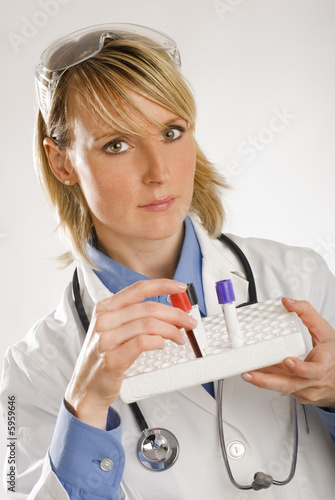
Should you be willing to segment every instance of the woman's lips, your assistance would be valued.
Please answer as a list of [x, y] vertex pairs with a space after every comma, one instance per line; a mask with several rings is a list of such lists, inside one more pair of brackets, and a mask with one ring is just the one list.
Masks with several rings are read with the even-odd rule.
[[153, 211], [163, 211], [169, 209], [173, 204], [175, 200], [175, 196], [167, 196], [165, 197], [159, 198], [152, 201], [144, 205], [140, 205], [139, 208], [144, 210]]

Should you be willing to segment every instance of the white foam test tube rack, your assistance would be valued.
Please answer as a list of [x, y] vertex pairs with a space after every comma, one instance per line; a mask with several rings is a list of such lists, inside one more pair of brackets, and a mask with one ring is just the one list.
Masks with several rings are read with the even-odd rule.
[[189, 313], [197, 322], [197, 326], [193, 330], [195, 336], [199, 347], [203, 357], [207, 355], [208, 342], [207, 337], [202, 320], [198, 304], [198, 298], [196, 292], [195, 287], [193, 283], [188, 283], [186, 292], [190, 301], [192, 308]]
[[233, 349], [243, 346], [243, 337], [240, 329], [236, 311], [235, 301], [236, 299], [232, 283], [233, 282], [229, 279], [216, 282], [216, 291], [219, 303], [222, 307], [224, 317], [230, 342]]

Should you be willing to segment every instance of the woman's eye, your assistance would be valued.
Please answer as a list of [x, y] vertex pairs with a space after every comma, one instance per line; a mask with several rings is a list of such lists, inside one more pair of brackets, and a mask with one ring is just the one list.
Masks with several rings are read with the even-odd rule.
[[180, 129], [182, 128], [172, 127], [168, 129], [166, 129], [163, 133], [163, 139], [167, 141], [172, 141], [178, 139], [182, 134], [183, 130]]
[[116, 154], [117, 153], [122, 153], [126, 151], [129, 147], [127, 143], [123, 141], [119, 140], [115, 140], [107, 144], [106, 148], [105, 148], [108, 153]]

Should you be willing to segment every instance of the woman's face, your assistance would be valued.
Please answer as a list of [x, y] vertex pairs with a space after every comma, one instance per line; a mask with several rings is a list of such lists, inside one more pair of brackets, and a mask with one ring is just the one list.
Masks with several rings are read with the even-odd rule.
[[157, 127], [134, 116], [132, 112], [127, 113], [148, 133], [143, 137], [130, 134], [121, 134], [87, 111], [78, 98], [74, 99], [70, 110], [73, 117], [71, 131], [71, 145], [68, 156], [76, 178], [88, 203], [100, 245], [107, 250], [120, 243], [134, 246], [145, 245], [149, 242], [170, 238], [182, 233], [183, 221], [188, 212], [192, 199], [196, 158], [193, 134], [188, 128], [187, 122], [165, 108], [152, 102], [136, 93], [132, 92], [132, 97], [145, 112], [164, 126]]

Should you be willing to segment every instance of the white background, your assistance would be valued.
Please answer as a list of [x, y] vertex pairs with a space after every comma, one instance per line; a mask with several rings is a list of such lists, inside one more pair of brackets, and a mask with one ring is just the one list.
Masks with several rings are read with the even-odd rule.
[[[2, 3], [1, 28], [1, 81], [0, 260], [0, 357], [2, 361], [6, 348], [23, 336], [33, 323], [56, 306], [64, 287], [71, 275], [71, 269], [59, 270], [55, 258], [64, 251], [55, 233], [56, 224], [37, 182], [33, 167], [32, 146], [34, 111], [35, 106], [33, 68], [46, 45], [56, 38], [88, 25], [111, 22], [130, 22], [150, 26], [166, 32], [176, 40], [182, 55], [183, 72], [192, 85], [198, 105], [197, 138], [209, 157], [229, 179], [234, 189], [226, 196], [228, 218], [224, 230], [244, 236], [255, 236], [279, 240], [285, 243], [312, 247], [323, 255], [331, 269], [335, 271], [334, 189], [335, 131], [335, 5], [333, 0], [214, 0], [121, 0], [16, 0]], [[5, 434], [1, 428], [0, 458], [2, 463], [5, 455]]]

